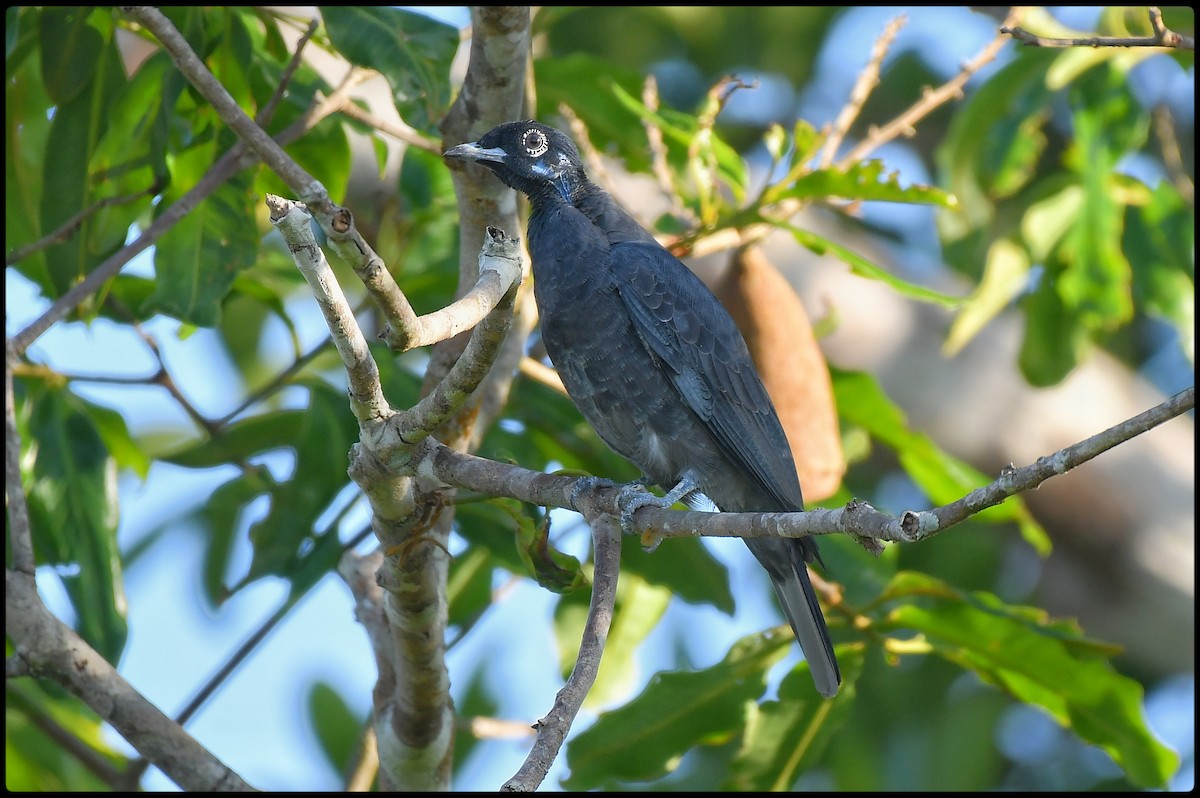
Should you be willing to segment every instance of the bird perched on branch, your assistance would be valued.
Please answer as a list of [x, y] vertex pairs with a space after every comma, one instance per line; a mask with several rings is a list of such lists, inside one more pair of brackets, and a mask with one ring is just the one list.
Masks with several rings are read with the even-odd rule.
[[[603, 190], [589, 181], [575, 145], [564, 133], [533, 121], [502, 123], [478, 140], [447, 149], [445, 157], [477, 162], [490, 169], [503, 183], [527, 195], [532, 205], [527, 234], [544, 345], [574, 403], [608, 446], [640, 468], [648, 481], [670, 490], [661, 501], [642, 492], [627, 508], [680, 500], [694, 509], [711, 505], [728, 512], [803, 510], [802, 495], [788, 440], [741, 336], [725, 309], [699, 278], [658, 243]], [[745, 538], [745, 543], [768, 573], [777, 596], [808, 661], [817, 690], [826, 697], [836, 696], [841, 678], [826, 625], [806, 567], [819, 556], [815, 541], [807, 538]]]

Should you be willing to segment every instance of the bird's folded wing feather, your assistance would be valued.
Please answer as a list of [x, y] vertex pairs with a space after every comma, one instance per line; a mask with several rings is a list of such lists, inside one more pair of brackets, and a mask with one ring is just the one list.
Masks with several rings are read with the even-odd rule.
[[802, 509], [802, 498], [787, 439], [739, 332], [716, 298], [689, 269], [657, 244], [623, 243], [611, 247], [610, 256], [618, 290], [644, 346], [654, 355], [685, 402], [702, 420], [732, 460], [779, 502], [779, 510]]

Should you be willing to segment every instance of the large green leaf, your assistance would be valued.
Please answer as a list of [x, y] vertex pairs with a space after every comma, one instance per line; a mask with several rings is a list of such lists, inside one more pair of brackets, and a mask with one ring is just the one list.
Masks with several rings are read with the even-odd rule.
[[458, 47], [460, 33], [453, 27], [420, 14], [392, 7], [323, 6], [320, 10], [331, 41], [340, 54], [354, 64], [377, 70], [388, 80], [397, 110], [408, 124], [431, 133], [449, 105], [450, 95], [450, 66]]
[[788, 224], [777, 224], [782, 228], [788, 230], [799, 243], [818, 255], [831, 255], [850, 266], [852, 273], [883, 282], [904, 296], [949, 307], [955, 307], [963, 303], [963, 298], [951, 296], [910, 282], [896, 276], [847, 248], [813, 232]]
[[835, 198], [849, 200], [870, 200], [909, 203], [934, 204], [949, 208], [957, 206], [953, 195], [935, 187], [921, 184], [902, 186], [896, 171], [885, 174], [885, 165], [880, 159], [856, 163], [845, 169], [839, 168], [818, 169], [807, 173], [788, 185], [783, 185], [767, 193], [767, 201], [771, 202], [783, 199], [820, 199]]
[[837, 700], [826, 700], [815, 692], [807, 663], [801, 663], [791, 670], [779, 684], [778, 699], [748, 706], [746, 726], [741, 746], [731, 765], [731, 774], [722, 789], [740, 792], [788, 792], [801, 775], [815, 765], [853, 709], [856, 682], [863, 667], [863, 648], [843, 646], [837, 649], [838, 664], [844, 679]]
[[78, 398], [65, 389], [50, 389], [30, 395], [27, 426], [21, 438], [26, 451], [22, 459], [34, 544], [40, 560], [61, 567], [60, 575], [78, 617], [77, 632], [105, 658], [116, 664], [126, 643], [127, 631], [121, 560], [116, 540], [119, 507], [116, 486], [116, 465], [87, 409]]
[[[222, 185], [161, 237], [155, 251], [155, 289], [142, 312], [156, 311], [198, 326], [213, 326], [218, 322], [221, 302], [229, 291], [237, 274], [255, 261], [259, 239], [252, 195], [249, 191], [249, 178], [241, 175]], [[167, 207], [200, 180], [216, 158], [218, 148], [214, 140], [177, 154], [172, 162], [172, 186], [159, 207]]]
[[1112, 649], [1085, 639], [1073, 625], [1051, 621], [1041, 609], [1008, 606], [989, 593], [963, 593], [928, 575], [908, 572], [899, 574], [889, 588], [887, 598], [894, 603], [883, 628], [893, 631], [913, 630], [932, 646], [933, 652], [961, 666], [1026, 703], [1040, 707], [1066, 728], [1110, 754], [1135, 785], [1162, 788], [1178, 766], [1178, 757], [1155, 738], [1142, 715], [1143, 688], [1138, 683], [1117, 673], [1105, 659]]
[[[100, 197], [94, 175], [89, 171], [91, 160], [108, 124], [108, 110], [126, 82], [114, 39], [113, 12], [108, 10], [68, 9], [45, 9], [40, 19], [43, 68], [49, 95], [57, 100], [46, 146], [55, 156], [44, 161], [44, 184], [40, 212], [40, 229], [52, 232], [80, 211], [93, 205]], [[116, 215], [88, 217], [70, 238], [45, 252], [50, 291], [56, 296], [69, 289], [123, 243], [130, 218]]]
[[[5, 247], [7, 253], [39, 239], [42, 235], [40, 211], [52, 102], [42, 83], [37, 54], [39, 9], [25, 8], [20, 15], [21, 25], [19, 37], [13, 45], [7, 62], [6, 109], [6, 154]], [[46, 270], [44, 253], [38, 252], [15, 264], [22, 274], [46, 290], [50, 291], [50, 281]], [[11, 7], [9, 12], [16, 14], [16, 7]], [[14, 26], [6, 30], [11, 36]]]
[[694, 672], [663, 672], [655, 675], [640, 695], [621, 708], [602, 714], [595, 724], [572, 739], [567, 746], [567, 762], [572, 773], [563, 785], [577, 791], [610, 785], [614, 782], [654, 780], [675, 769], [682, 755], [697, 745], [723, 741], [744, 726], [747, 706], [763, 693], [767, 670], [786, 653], [792, 640], [790, 632], [774, 631], [748, 636], [737, 642], [720, 664]]

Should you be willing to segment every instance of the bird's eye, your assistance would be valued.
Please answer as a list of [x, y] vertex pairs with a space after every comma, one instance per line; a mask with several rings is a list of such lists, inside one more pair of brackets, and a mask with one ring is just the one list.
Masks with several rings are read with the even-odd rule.
[[531, 128], [524, 133], [522, 139], [522, 145], [529, 157], [538, 157], [544, 154], [548, 149], [548, 140], [545, 134], [541, 131], [537, 129]]

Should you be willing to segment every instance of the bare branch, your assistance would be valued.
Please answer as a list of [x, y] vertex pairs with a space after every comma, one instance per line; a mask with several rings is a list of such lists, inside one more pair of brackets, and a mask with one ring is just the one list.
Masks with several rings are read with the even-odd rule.
[[362, 332], [323, 252], [317, 245], [309, 223], [311, 217], [301, 204], [268, 194], [267, 204], [271, 212], [271, 221], [281, 232], [297, 265], [312, 289], [348, 375], [352, 411], [361, 425], [385, 421], [394, 414], [382, 392], [378, 369]]
[[69, 239], [87, 219], [104, 209], [116, 205], [123, 205], [145, 196], [157, 193], [160, 187], [155, 184], [144, 190], [130, 194], [104, 198], [73, 215], [55, 230], [39, 239], [17, 248], [6, 256], [5, 266], [13, 265], [42, 250]]
[[414, 336], [398, 336], [389, 328], [383, 332], [382, 337], [394, 351], [401, 351], [446, 340], [476, 326], [496, 309], [501, 300], [506, 299], [510, 308], [516, 287], [522, 279], [522, 264], [519, 238], [509, 237], [503, 230], [489, 227], [479, 254], [479, 269], [477, 281], [468, 292], [450, 305], [417, 318], [419, 332]]
[[185, 790], [207, 791], [244, 791], [252, 789], [241, 778], [138, 692], [104, 659], [71, 629], [53, 616], [41, 601], [32, 574], [6, 569], [6, 632], [16, 650], [29, 664], [33, 673], [52, 679], [78, 697], [119, 733], [136, 749]]
[[582, 508], [592, 530], [595, 563], [591, 599], [577, 658], [570, 677], [558, 692], [550, 712], [535, 724], [537, 737], [529, 754], [517, 773], [501, 787], [501, 791], [533, 791], [539, 786], [557, 757], [573, 722], [596, 678], [614, 612], [621, 548], [621, 530], [617, 520], [595, 504], [587, 504]]
[[345, 103], [341, 109], [341, 114], [371, 127], [402, 142], [435, 155], [440, 155], [442, 151], [439, 143], [403, 122], [392, 122], [378, 117], [354, 103]]
[[[948, 505], [925, 511], [907, 511], [895, 517], [878, 511], [865, 502], [855, 500], [841, 508], [812, 510], [795, 513], [713, 513], [664, 509], [648, 506], [636, 510], [633, 526], [643, 534], [643, 544], [654, 546], [659, 538], [702, 536], [745, 537], [795, 537], [841, 533], [872, 540], [911, 542], [930, 537], [1018, 493], [1032, 489], [1056, 474], [1061, 474], [1195, 407], [1193, 386], [1155, 407], [1096, 435], [1019, 469], [1006, 469], [999, 479]], [[578, 489], [576, 478], [544, 474], [455, 453], [428, 439], [416, 454], [422, 463], [417, 468], [453, 485], [495, 495], [509, 496], [537, 504], [575, 509], [571, 499], [593, 501], [600, 512], [619, 515], [619, 487], [601, 485]]]
[[15, 401], [13, 383], [13, 370], [18, 357], [12, 341], [6, 338], [6, 357], [4, 381], [5, 407], [6, 452], [5, 456], [6, 468], [5, 480], [6, 504], [8, 509], [9, 539], [13, 569], [33, 578], [36, 567], [27, 501], [21, 478], [20, 463], [21, 441], [15, 418]]
[[[454, 415], [487, 376], [503, 343], [512, 321], [512, 309], [522, 274], [522, 264], [519, 240], [508, 236], [501, 229], [489, 227], [479, 257], [480, 284], [491, 275], [487, 282], [494, 292], [502, 288], [504, 292], [499, 301], [472, 333], [468, 345], [444, 379], [412, 409], [398, 415], [395, 421], [399, 440], [410, 444], [418, 442]], [[458, 301], [447, 310], [459, 306]]]
[[1122, 48], [1145, 47], [1194, 50], [1194, 38], [1173, 31], [1165, 26], [1160, 9], [1156, 7], [1149, 7], [1148, 12], [1154, 35], [1145, 37], [1115, 37], [1103, 36], [1056, 38], [1037, 36], [1017, 26], [1005, 26], [1000, 28], [1000, 32], [1008, 35], [1028, 46], [1053, 48], [1088, 47], [1096, 48], [1105, 47]]
[[[884, 144], [902, 135], [911, 136], [915, 132], [914, 124], [948, 101], [961, 98], [963, 88], [970, 78], [984, 66], [994, 60], [1008, 40], [1003, 34], [998, 34], [979, 54], [963, 65], [959, 73], [937, 89], [926, 88], [920, 99], [890, 122], [881, 127], [872, 129], [866, 138], [838, 161], [838, 167], [846, 168], [861, 160]], [[1019, 20], [1023, 10], [1016, 6], [1010, 12], [1001, 29], [1015, 25]]]
[[1155, 135], [1159, 142], [1165, 167], [1174, 185], [1186, 202], [1194, 205], [1194, 182], [1187, 172], [1183, 163], [1180, 145], [1175, 132], [1174, 120], [1168, 105], [1164, 104], [1157, 105], [1152, 113]]

